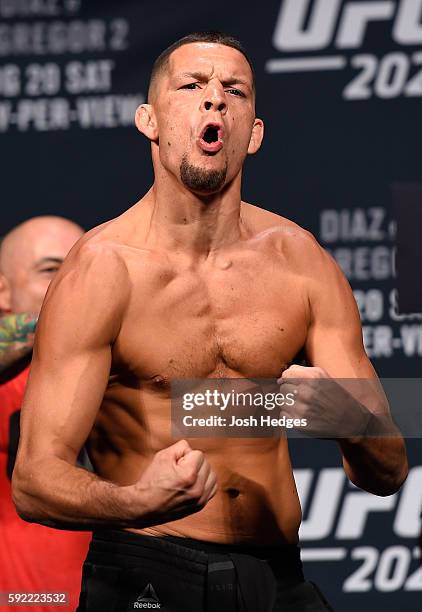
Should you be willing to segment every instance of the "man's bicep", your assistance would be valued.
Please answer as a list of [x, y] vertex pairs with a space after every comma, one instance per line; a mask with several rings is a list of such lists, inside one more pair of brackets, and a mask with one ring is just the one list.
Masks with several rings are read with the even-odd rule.
[[311, 320], [309, 327], [305, 346], [307, 359], [312, 366], [324, 368], [330, 376], [339, 378], [358, 377], [374, 377], [374, 371], [365, 352], [363, 344], [361, 323], [358, 308], [349, 284], [343, 274], [338, 267], [328, 255], [324, 255], [323, 264], [323, 272], [313, 284], [310, 292]]
[[[325, 273], [324, 281], [318, 285], [311, 296], [312, 319], [309, 328], [305, 347], [307, 360], [310, 366], [323, 368], [331, 378], [343, 379], [341, 383], [351, 394], [370, 410], [375, 413], [384, 414], [388, 413], [388, 403], [375, 371], [364, 349], [361, 324], [358, 308], [349, 284], [338, 267], [330, 258]], [[347, 383], [344, 379], [349, 379]]]
[[71, 355], [47, 367], [40, 361], [34, 358], [22, 409], [21, 430], [23, 443], [34, 458], [47, 453], [53, 454], [71, 462], [75, 460], [91, 429], [100, 405], [107, 383], [111, 360], [109, 348], [105, 348], [92, 352], [88, 350], [78, 350], [77, 354]]
[[83, 269], [73, 269], [59, 280], [50, 292], [43, 307], [37, 331], [32, 365], [22, 412], [22, 447], [34, 459], [47, 453], [59, 456], [69, 461], [74, 461], [92, 426], [107, 384], [111, 362], [111, 344], [116, 332], [116, 320], [120, 314], [113, 293], [97, 278]]

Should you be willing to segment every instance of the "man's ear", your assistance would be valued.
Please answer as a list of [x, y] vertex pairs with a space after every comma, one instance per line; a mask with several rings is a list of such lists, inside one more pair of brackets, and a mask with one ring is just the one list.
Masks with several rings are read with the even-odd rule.
[[11, 312], [11, 290], [10, 283], [4, 275], [0, 273], [0, 314], [6, 314]]
[[141, 104], [136, 111], [135, 118], [135, 122], [137, 127], [140, 132], [146, 136], [149, 140], [154, 141], [158, 141], [158, 129], [156, 117], [154, 109], [152, 105], [148, 104]]
[[256, 153], [259, 149], [261, 145], [264, 135], [264, 124], [262, 120], [258, 118], [255, 118], [250, 140], [248, 148], [248, 154], [252, 154]]

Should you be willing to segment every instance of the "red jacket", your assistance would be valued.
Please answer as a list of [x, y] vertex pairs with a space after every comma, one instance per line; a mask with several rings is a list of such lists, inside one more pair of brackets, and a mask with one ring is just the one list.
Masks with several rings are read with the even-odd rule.
[[[23, 521], [18, 516], [11, 498], [11, 486], [10, 477], [13, 466], [19, 432], [19, 414], [29, 369], [28, 367], [14, 378], [0, 386], [0, 592], [68, 592], [70, 597], [70, 606], [64, 610], [76, 610], [79, 597], [82, 566], [92, 534], [85, 532], [74, 532], [58, 530]], [[46, 605], [25, 606], [29, 611], [46, 612], [57, 612], [58, 608]], [[1, 610], [17, 611], [17, 607], [1, 607]]]

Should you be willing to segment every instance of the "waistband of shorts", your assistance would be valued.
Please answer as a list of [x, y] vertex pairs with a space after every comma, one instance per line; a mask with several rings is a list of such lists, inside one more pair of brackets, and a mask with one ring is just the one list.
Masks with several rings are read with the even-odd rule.
[[291, 561], [297, 557], [300, 558], [300, 547], [296, 544], [269, 545], [233, 544], [222, 544], [181, 537], [171, 536], [163, 536], [159, 538], [165, 541], [172, 542], [180, 546], [202, 551], [209, 554], [227, 554], [231, 553], [248, 555], [259, 559], [268, 561], [274, 558], [282, 558], [287, 561]]
[[189, 565], [191, 570], [200, 573], [206, 572], [209, 555], [228, 555], [233, 554], [249, 556], [267, 562], [276, 576], [294, 582], [300, 582], [304, 580], [300, 555], [300, 547], [296, 544], [286, 544], [270, 546], [219, 544], [188, 538], [172, 536], [151, 536], [120, 530], [96, 530], [93, 534], [88, 557], [107, 556], [116, 560], [116, 555], [135, 558], [143, 558], [154, 557], [169, 561], [174, 564]]

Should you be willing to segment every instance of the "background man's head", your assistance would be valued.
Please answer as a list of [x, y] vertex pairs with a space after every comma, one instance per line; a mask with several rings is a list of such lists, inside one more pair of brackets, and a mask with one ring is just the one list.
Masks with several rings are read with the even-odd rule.
[[41, 216], [27, 220], [10, 231], [3, 239], [0, 246], [0, 314], [28, 312], [38, 314], [50, 282], [73, 245], [84, 233], [83, 229], [73, 222], [64, 218], [53, 216]]
[[241, 43], [232, 37], [221, 33], [195, 33], [178, 40], [164, 51], [154, 63], [149, 90], [148, 104], [143, 104], [137, 109], [136, 120], [137, 127], [151, 142], [155, 177], [162, 183], [175, 178], [193, 193], [206, 196], [220, 191], [237, 179], [239, 187], [242, 166], [246, 155], [254, 153], [259, 149], [263, 135], [263, 122], [255, 117], [255, 83], [252, 65]]

